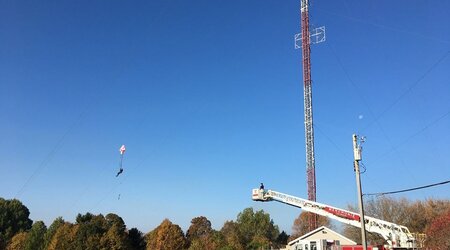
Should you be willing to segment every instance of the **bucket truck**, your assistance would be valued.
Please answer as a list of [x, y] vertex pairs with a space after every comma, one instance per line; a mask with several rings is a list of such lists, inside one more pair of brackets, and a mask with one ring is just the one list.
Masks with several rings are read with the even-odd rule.
[[[269, 201], [276, 201], [296, 207], [300, 208], [306, 211], [333, 219], [343, 223], [361, 228], [360, 215], [356, 213], [313, 201], [308, 200], [271, 190], [259, 189], [252, 189], [252, 199], [255, 201], [260, 201], [264, 202]], [[416, 241], [412, 233], [411, 234], [407, 227], [390, 222], [367, 216], [364, 217], [366, 231], [379, 234], [388, 242], [390, 249], [417, 249]]]

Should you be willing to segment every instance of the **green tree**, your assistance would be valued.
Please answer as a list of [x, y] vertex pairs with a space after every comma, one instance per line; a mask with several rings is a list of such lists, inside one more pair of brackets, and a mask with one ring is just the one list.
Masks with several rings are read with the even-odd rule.
[[44, 236], [44, 249], [48, 249], [48, 247], [53, 237], [60, 226], [64, 225], [65, 221], [61, 218], [63, 217], [57, 217], [52, 223], [49, 227]]
[[28, 234], [27, 232], [19, 232], [12, 238], [7, 247], [6, 250], [21, 250], [25, 249], [25, 246]]
[[147, 249], [151, 250], [155, 249], [162, 250], [179, 250], [187, 248], [187, 241], [181, 229], [178, 225], [174, 224], [169, 220], [165, 219], [158, 227], [149, 233], [145, 236], [147, 244]]
[[105, 225], [108, 231], [101, 237], [101, 249], [130, 249], [131, 245], [128, 238], [128, 234], [126, 232], [126, 226], [122, 218], [116, 214], [110, 213], [105, 216]]
[[[292, 228], [292, 235], [291, 235], [289, 240], [292, 240], [297, 238], [309, 232], [310, 232], [309, 225], [309, 212], [302, 211], [299, 215], [294, 221]], [[322, 216], [318, 216], [318, 227], [325, 226], [329, 228], [332, 228], [331, 223], [329, 218]]]
[[108, 230], [108, 224], [105, 218], [102, 214], [94, 215], [90, 213], [86, 213], [85, 215], [78, 214], [76, 220], [78, 228], [76, 236], [76, 244], [78, 249], [88, 250], [92, 250], [97, 249], [101, 244], [101, 240], [103, 236]]
[[30, 229], [32, 224], [32, 220], [28, 218], [30, 213], [26, 206], [22, 204], [19, 200], [15, 199], [11, 200], [6, 200], [0, 197], [0, 249], [4, 249], [8, 243], [11, 239], [16, 233], [26, 231]]
[[128, 240], [130, 243], [132, 249], [137, 250], [144, 250], [146, 246], [145, 239], [144, 241], [143, 233], [136, 228], [131, 228], [128, 232]]
[[284, 231], [282, 231], [278, 236], [276, 240], [277, 246], [280, 248], [285, 247], [283, 246], [287, 245], [289, 237], [291, 237]]
[[29, 231], [25, 245], [25, 250], [40, 250], [44, 249], [44, 236], [46, 232], [47, 229], [43, 221], [36, 221], [32, 226], [31, 230]]
[[279, 235], [279, 231], [278, 226], [274, 225], [274, 221], [270, 219], [270, 215], [262, 210], [255, 212], [254, 213], [253, 208], [247, 208], [237, 215], [237, 222], [241, 243], [243, 245], [248, 249], [267, 248], [273, 246], [278, 235]]
[[118, 227], [121, 231], [125, 231], [126, 230], [126, 226], [124, 220], [119, 216], [115, 214], [111, 213], [110, 213], [105, 216], [105, 219], [107, 223], [108, 228], [112, 227], [114, 225]]

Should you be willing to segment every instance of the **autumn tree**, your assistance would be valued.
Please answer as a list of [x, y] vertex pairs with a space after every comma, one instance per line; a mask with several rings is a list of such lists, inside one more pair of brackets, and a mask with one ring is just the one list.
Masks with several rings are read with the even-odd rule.
[[147, 244], [147, 249], [151, 250], [155, 249], [164, 250], [181, 250], [186, 248], [188, 244], [183, 232], [179, 226], [173, 223], [169, 220], [165, 219], [159, 226], [145, 236]]
[[191, 224], [187, 231], [186, 236], [187, 240], [190, 242], [195, 239], [202, 239], [204, 240], [209, 237], [213, 230], [211, 226], [211, 222], [205, 217], [203, 216], [199, 216], [201, 217], [196, 217], [191, 220]]
[[62, 249], [67, 250], [78, 250], [76, 242], [77, 238], [77, 234], [79, 227], [79, 225], [72, 225], [74, 224], [68, 222], [64, 222], [63, 224], [58, 227], [51, 240], [48, 246], [47, 250], [58, 250]]
[[32, 224], [32, 220], [28, 218], [30, 213], [26, 206], [22, 204], [19, 200], [15, 199], [11, 200], [6, 200], [0, 197], [0, 249], [4, 249], [13, 236], [17, 233], [26, 231], [30, 229]]
[[[299, 215], [294, 221], [292, 228], [292, 234], [289, 239], [290, 240], [296, 239], [297, 238], [309, 232], [310, 232], [309, 225], [309, 212], [302, 211]], [[329, 218], [322, 216], [317, 216], [318, 220], [317, 223], [318, 227], [325, 226], [329, 228], [332, 228], [331, 222]]]
[[[6, 250], [21, 250], [25, 249], [26, 240], [27, 240], [28, 233], [24, 232], [19, 232], [12, 238], [7, 247]], [[2, 247], [1, 249], [3, 249]]]
[[43, 221], [38, 221], [33, 224], [31, 229], [28, 233], [28, 235], [25, 244], [25, 250], [43, 250], [44, 248], [44, 236], [46, 232], [47, 229]]
[[237, 223], [233, 221], [226, 221], [220, 231], [224, 238], [226, 243], [226, 245], [229, 249], [242, 250], [244, 249], [244, 246], [241, 244], [240, 237], [239, 227]]
[[[372, 217], [391, 222], [408, 227], [411, 232], [423, 233], [436, 217], [438, 217], [448, 209], [450, 209], [450, 200], [442, 200], [428, 199], [424, 201], [418, 201], [412, 202], [404, 198], [397, 199], [390, 197], [383, 196], [375, 199], [365, 200], [365, 214]], [[353, 240], [359, 243], [361, 242], [361, 233], [360, 228], [347, 225], [344, 226], [344, 235]], [[386, 244], [386, 241], [378, 234], [367, 233], [367, 241], [372, 244]], [[347, 210], [357, 211], [356, 207], [349, 205]]]
[[439, 216], [435, 218], [427, 229], [426, 232], [427, 235], [426, 246], [428, 249], [441, 250], [446, 250], [450, 249], [450, 208], [445, 212], [444, 212]]
[[63, 225], [66, 222], [61, 218], [63, 217], [57, 217], [52, 223], [49, 227], [44, 236], [44, 249], [48, 249], [48, 247], [52, 239], [59, 227]]
[[187, 240], [190, 245], [189, 249], [193, 250], [210, 249], [218, 249], [222, 247], [226, 244], [224, 236], [220, 232], [213, 230], [211, 226], [211, 222], [204, 216], [199, 216], [201, 217], [196, 217], [191, 220], [191, 224], [186, 234]]
[[195, 218], [191, 220], [191, 225], [187, 231], [187, 239], [190, 244], [190, 248], [188, 248], [192, 250], [209, 249], [218, 249], [222, 248], [226, 245], [226, 241], [224, 235], [219, 231], [214, 230], [211, 226], [211, 222], [204, 216], [200, 216]]
[[[364, 201], [364, 207], [365, 215], [391, 222], [400, 224], [399, 220], [403, 220], [406, 214], [402, 211], [401, 207], [406, 208], [408, 203], [406, 199], [398, 200], [388, 197], [381, 197], [377, 199], [367, 200]], [[352, 226], [346, 224], [343, 231], [344, 235], [350, 239], [358, 243], [358, 244], [362, 244], [361, 233], [361, 228]], [[375, 233], [366, 232], [366, 240], [368, 244], [377, 245], [382, 245], [387, 244], [386, 240], [380, 235]], [[356, 213], [360, 213], [357, 207], [352, 205], [348, 205], [347, 209]]]

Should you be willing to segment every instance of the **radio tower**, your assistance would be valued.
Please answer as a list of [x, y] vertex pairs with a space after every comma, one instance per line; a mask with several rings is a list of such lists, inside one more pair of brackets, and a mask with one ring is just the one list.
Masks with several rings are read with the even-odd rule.
[[[308, 190], [308, 199], [312, 201], [316, 201], [316, 185], [315, 168], [314, 145], [313, 117], [312, 104], [311, 70], [310, 49], [310, 34], [309, 25], [308, 0], [301, 0], [301, 25], [302, 57], [304, 91], [304, 108], [306, 155], [307, 188]], [[311, 231], [317, 228], [317, 215], [309, 212], [309, 228]]]

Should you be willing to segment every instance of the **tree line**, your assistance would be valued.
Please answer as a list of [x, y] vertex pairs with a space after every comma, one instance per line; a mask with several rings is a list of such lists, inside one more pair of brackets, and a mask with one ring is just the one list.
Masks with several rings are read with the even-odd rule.
[[[419, 241], [423, 241], [424, 245], [427, 249], [432, 249], [437, 250], [441, 249], [450, 250], [450, 200], [428, 199], [423, 201], [419, 200], [415, 201], [411, 201], [405, 198], [395, 199], [391, 197], [384, 196], [365, 201], [364, 210], [366, 215], [405, 226], [409, 229], [411, 233], [424, 233], [426, 237], [417, 237]], [[344, 228], [344, 235], [361, 243], [360, 229], [346, 225]], [[384, 244], [386, 242], [379, 235], [368, 233], [367, 238], [368, 242], [374, 245]], [[348, 210], [357, 211], [357, 206], [348, 205]]]
[[29, 209], [18, 200], [7, 200], [0, 198], [0, 249], [13, 250], [66, 250], [129, 249], [133, 250], [156, 249], [166, 250], [189, 249], [195, 250], [206, 249], [240, 250], [246, 249], [277, 248], [285, 245], [289, 236], [284, 231], [280, 233], [277, 225], [275, 225], [269, 214], [262, 210], [256, 211], [248, 207], [238, 214], [236, 220], [226, 221], [220, 230], [214, 230], [211, 226], [211, 222], [204, 216], [194, 217], [186, 233], [176, 224], [167, 219], [163, 220], [159, 226], [145, 234], [135, 228], [127, 229], [124, 220], [118, 215], [110, 213], [105, 216], [101, 214], [96, 215], [89, 213], [77, 215], [74, 223], [69, 222], [60, 217], [56, 218], [47, 229], [43, 221], [32, 222], [29, 218]]
[[[160, 225], [151, 231], [144, 234], [136, 228], [128, 229], [120, 216], [110, 213], [105, 216], [101, 214], [96, 215], [89, 213], [77, 215], [74, 223], [69, 222], [60, 217], [56, 218], [48, 228], [42, 221], [33, 222], [29, 217], [29, 209], [18, 200], [7, 200], [0, 198], [0, 250], [48, 250], [65, 249], [69, 250], [126, 249], [136, 250], [153, 249], [167, 250], [188, 249], [192, 250], [211, 249], [232, 250], [281, 248], [288, 242], [309, 232], [307, 212], [302, 212], [294, 222], [291, 236], [280, 230], [267, 213], [262, 210], [256, 211], [251, 208], [246, 208], [237, 215], [236, 220], [226, 221], [220, 230], [214, 230], [211, 226], [211, 222], [204, 216], [194, 217], [186, 233], [176, 224], [167, 219], [163, 220]], [[379, 197], [374, 199], [365, 201], [365, 211], [367, 215], [408, 227], [411, 232], [425, 233], [424, 244], [427, 249], [450, 249], [450, 200], [428, 199], [424, 201], [410, 201], [404, 198], [398, 199], [387, 197]], [[360, 228], [344, 225], [343, 235], [361, 244]], [[387, 244], [379, 235], [368, 233], [368, 244], [377, 245]], [[319, 216], [318, 226], [326, 226], [333, 229], [334, 225], [328, 218]], [[356, 206], [348, 205], [348, 210], [357, 211]]]

